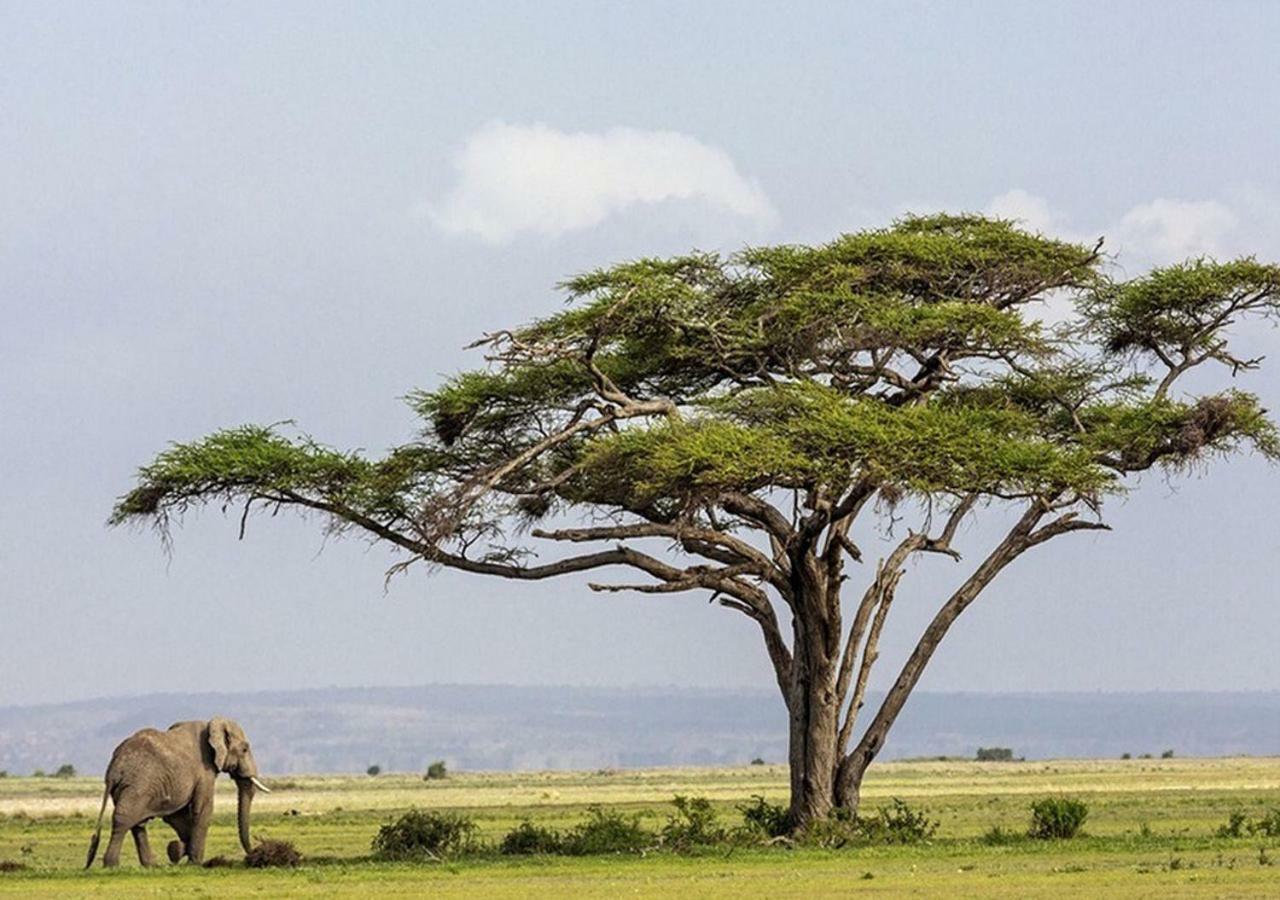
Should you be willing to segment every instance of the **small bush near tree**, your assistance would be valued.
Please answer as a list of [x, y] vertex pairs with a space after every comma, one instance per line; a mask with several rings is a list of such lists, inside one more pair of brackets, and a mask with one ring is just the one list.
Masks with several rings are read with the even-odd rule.
[[557, 854], [563, 851], [563, 840], [559, 832], [533, 823], [526, 819], [505, 835], [499, 846], [500, 853], [507, 855]]
[[742, 816], [745, 830], [749, 834], [755, 833], [764, 838], [772, 838], [784, 835], [788, 832], [788, 821], [787, 810], [783, 806], [770, 803], [762, 795], [753, 795], [749, 804], [736, 806]]
[[37, 769], [32, 772], [32, 777], [37, 778], [41, 778], [46, 777], [46, 772], [42, 769]]
[[1170, 759], [1174, 758], [1174, 750], [1168, 749], [1161, 753], [1161, 759]]
[[368, 767], [366, 771], [366, 774], [371, 777], [378, 776], [382, 771], [380, 766], [375, 764]]
[[54, 777], [63, 778], [70, 778], [75, 777], [76, 773], [75, 767], [71, 764], [67, 763], [59, 767], [54, 774]]
[[1087, 804], [1077, 798], [1063, 797], [1047, 797], [1035, 801], [1031, 804], [1032, 820], [1029, 832], [1031, 837], [1039, 839], [1067, 839], [1076, 837], [1088, 816]]
[[874, 816], [859, 820], [860, 830], [867, 841], [875, 843], [896, 844], [922, 843], [931, 839], [937, 830], [939, 823], [930, 819], [926, 810], [915, 810], [900, 798], [893, 798], [889, 807], [880, 808]]
[[1121, 760], [1128, 760], [1132, 759], [1132, 755], [1128, 752], [1124, 752], [1121, 756]]
[[979, 747], [976, 753], [976, 760], [987, 762], [1002, 762], [1013, 761], [1014, 757], [1012, 749], [1003, 747]]
[[672, 801], [675, 809], [662, 829], [660, 835], [662, 845], [669, 849], [681, 851], [718, 844], [726, 839], [726, 831], [719, 824], [717, 815], [709, 800], [703, 797], [687, 797], [677, 794]]
[[618, 812], [608, 811], [599, 806], [590, 806], [587, 811], [587, 819], [569, 831], [564, 837], [562, 844], [562, 853], [573, 856], [630, 853], [637, 853], [654, 844], [656, 836], [641, 825], [639, 814], [629, 817]]
[[245, 865], [251, 868], [285, 867], [290, 868], [297, 867], [302, 861], [301, 854], [291, 842], [280, 840], [262, 839], [246, 854]]
[[423, 860], [440, 859], [477, 849], [476, 826], [472, 820], [457, 814], [415, 809], [411, 809], [398, 819], [381, 827], [372, 844], [373, 856], [385, 860]]
[[446, 763], [442, 760], [438, 760], [429, 764], [427, 768], [424, 780], [437, 780], [447, 778], [447, 772]]

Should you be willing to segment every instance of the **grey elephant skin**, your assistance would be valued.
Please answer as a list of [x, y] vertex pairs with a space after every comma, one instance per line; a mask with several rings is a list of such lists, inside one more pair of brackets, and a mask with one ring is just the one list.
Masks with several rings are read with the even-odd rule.
[[160, 816], [178, 835], [167, 847], [170, 861], [176, 863], [184, 857], [201, 864], [213, 811], [215, 782], [219, 773], [228, 773], [238, 786], [238, 835], [246, 854], [250, 850], [249, 812], [256, 789], [270, 791], [261, 781], [248, 739], [240, 725], [229, 719], [216, 717], [207, 721], [178, 722], [165, 731], [145, 728], [126, 739], [115, 749], [105, 776], [105, 789], [96, 829], [89, 846], [86, 869], [91, 866], [98, 850], [108, 796], [113, 802], [111, 833], [103, 862], [109, 868], [117, 865], [126, 834], [132, 833], [141, 865], [150, 866], [155, 863], [147, 838], [146, 823]]

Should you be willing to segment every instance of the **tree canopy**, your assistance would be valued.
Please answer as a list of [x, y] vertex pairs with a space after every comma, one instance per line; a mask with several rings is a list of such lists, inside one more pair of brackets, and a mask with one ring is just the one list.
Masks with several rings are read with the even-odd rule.
[[[1255, 395], [1236, 390], [1188, 396], [1174, 390], [1178, 379], [1201, 364], [1217, 363], [1234, 375], [1258, 365], [1230, 352], [1229, 330], [1251, 316], [1274, 318], [1280, 308], [1280, 267], [1255, 261], [1195, 259], [1125, 280], [1116, 279], [1101, 249], [1048, 238], [1006, 221], [973, 215], [933, 215], [847, 235], [819, 247], [788, 245], [628, 262], [576, 276], [562, 285], [569, 303], [556, 314], [481, 338], [487, 364], [408, 398], [423, 427], [413, 439], [379, 457], [333, 449], [278, 426], [244, 426], [171, 447], [140, 471], [136, 487], [119, 500], [110, 521], [167, 523], [196, 503], [289, 506], [322, 513], [334, 529], [356, 528], [405, 551], [401, 566], [417, 561], [487, 574], [529, 579], [616, 566], [640, 571], [642, 581], [592, 584], [597, 590], [705, 591], [759, 623], [792, 719], [812, 723], [820, 690], [840, 722], [828, 737], [793, 739], [793, 796], [820, 765], [834, 784], [854, 758], [868, 762], [947, 626], [1001, 568], [1026, 549], [1065, 532], [1100, 528], [1104, 500], [1131, 487], [1131, 475], [1157, 467], [1178, 471], [1214, 455], [1251, 449], [1275, 460], [1280, 438]], [[950, 543], [962, 518], [994, 503], [1022, 510], [1018, 523], [943, 606], [855, 751], [846, 751], [883, 621], [907, 558], [926, 551], [957, 555]], [[863, 558], [853, 529], [860, 516], [887, 516], [905, 500], [925, 519], [876, 567], [847, 627], [841, 617], [845, 565]], [[534, 561], [538, 539], [574, 543], [607, 542], [609, 549]], [[784, 638], [775, 604], [791, 612], [792, 635]], [[664, 539], [672, 552], [639, 550], [647, 538]]]

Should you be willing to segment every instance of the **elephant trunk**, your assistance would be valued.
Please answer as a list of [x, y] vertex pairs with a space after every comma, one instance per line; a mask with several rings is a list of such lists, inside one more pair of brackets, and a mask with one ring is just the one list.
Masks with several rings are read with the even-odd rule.
[[239, 839], [245, 853], [249, 853], [251, 847], [249, 819], [252, 801], [255, 794], [255, 788], [253, 782], [248, 779], [237, 779], [238, 799], [237, 815]]

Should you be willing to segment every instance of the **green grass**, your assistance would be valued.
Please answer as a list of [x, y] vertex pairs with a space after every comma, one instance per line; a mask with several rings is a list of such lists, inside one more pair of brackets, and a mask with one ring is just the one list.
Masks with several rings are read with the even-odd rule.
[[[664, 824], [674, 793], [710, 797], [727, 824], [739, 821], [733, 806], [758, 793], [780, 803], [786, 798], [786, 771], [777, 766], [584, 773], [463, 774], [428, 783], [416, 775], [284, 777], [255, 804], [254, 835], [293, 841], [308, 860], [298, 870], [199, 869], [183, 866], [141, 870], [129, 842], [120, 870], [80, 870], [102, 793], [99, 779], [0, 778], [0, 861], [22, 862], [27, 868], [0, 874], [0, 895], [66, 897], [206, 896], [413, 896], [424, 895], [489, 897], [638, 895], [811, 897], [852, 892], [886, 896], [1274, 896], [1280, 883], [1280, 838], [1216, 838], [1215, 831], [1238, 808], [1253, 817], [1280, 804], [1280, 758], [978, 763], [952, 761], [887, 763], [874, 768], [866, 783], [866, 803], [872, 808], [894, 796], [926, 809], [942, 824], [930, 844], [831, 851], [740, 846], [681, 857], [660, 851], [637, 857], [511, 859], [492, 854], [435, 864], [387, 864], [369, 860], [369, 846], [377, 827], [410, 806], [458, 811], [474, 817], [485, 840], [494, 841], [525, 817], [565, 831], [581, 820], [589, 803], [641, 814], [652, 830]], [[1091, 807], [1085, 837], [1070, 841], [1031, 841], [1025, 835], [1032, 798], [1059, 793], [1081, 796]], [[222, 784], [208, 854], [240, 859], [230, 784]], [[989, 847], [980, 837], [995, 825], [1016, 836], [1008, 843]], [[161, 851], [172, 835], [161, 822], [150, 825], [152, 846]]]

